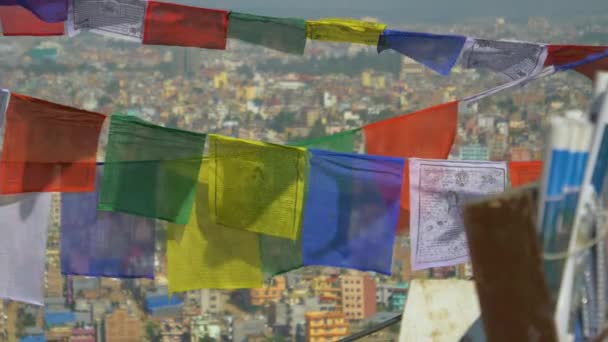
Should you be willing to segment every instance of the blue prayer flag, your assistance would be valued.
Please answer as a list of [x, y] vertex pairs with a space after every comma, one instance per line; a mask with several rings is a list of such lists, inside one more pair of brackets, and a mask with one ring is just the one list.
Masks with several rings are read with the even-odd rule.
[[424, 33], [390, 30], [386, 29], [383, 33], [380, 38], [378, 45], [378, 53], [388, 49], [392, 49], [407, 56], [444, 76], [448, 75], [455, 64], [459, 56], [466, 41], [466, 37], [455, 35], [441, 35], [428, 33]]
[[67, 19], [68, 5], [68, 0], [0, 0], [0, 6], [9, 6], [18, 5], [23, 7], [30, 11], [40, 19], [43, 21], [50, 23], [62, 22]]
[[97, 211], [98, 198], [100, 181], [103, 173], [103, 166], [97, 165], [97, 186], [95, 192], [81, 193], [62, 193], [61, 208], [61, 261], [62, 273], [68, 275], [101, 276], [121, 278], [154, 278], [154, 268], [155, 224], [153, 219], [121, 213]]
[[394, 242], [398, 220], [405, 159], [377, 156], [342, 153], [310, 149], [310, 179], [303, 220], [302, 237], [302, 253], [304, 266], [312, 265], [341, 267], [390, 274]]

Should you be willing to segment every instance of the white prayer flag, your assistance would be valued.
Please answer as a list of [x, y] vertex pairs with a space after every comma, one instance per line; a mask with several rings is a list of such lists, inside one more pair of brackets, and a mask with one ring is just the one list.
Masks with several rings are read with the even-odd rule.
[[141, 43], [143, 41], [144, 23], [147, 4], [147, 0], [70, 0], [67, 24], [69, 36], [74, 36], [78, 34], [82, 31], [87, 31], [107, 36], [124, 39]]
[[409, 162], [410, 182], [410, 204], [411, 210], [410, 221], [412, 264], [413, 270], [456, 265], [470, 260], [463, 219], [464, 206], [468, 201], [475, 200], [483, 196], [503, 192], [506, 186], [507, 178], [507, 162], [494, 162], [420, 159], [411, 158]]

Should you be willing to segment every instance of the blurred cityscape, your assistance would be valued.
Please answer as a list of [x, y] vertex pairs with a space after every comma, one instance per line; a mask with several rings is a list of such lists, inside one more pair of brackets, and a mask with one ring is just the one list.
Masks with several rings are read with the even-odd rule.
[[[421, 65], [394, 52], [377, 53], [375, 47], [309, 42], [304, 56], [292, 56], [232, 41], [225, 52], [184, 48], [145, 46], [89, 35], [72, 38], [0, 38], [0, 81], [3, 88], [59, 103], [108, 114], [120, 112], [167, 126], [279, 143], [331, 134], [452, 100], [460, 99], [505, 82], [493, 74], [455, 67], [450, 77], [440, 77]], [[400, 235], [394, 249], [393, 275], [389, 277], [355, 271], [311, 266], [276, 277], [265, 288], [230, 291], [208, 289], [167, 296], [163, 225], [158, 223], [155, 279], [118, 279], [62, 276], [59, 263], [60, 223], [59, 194], [55, 194], [48, 242], [44, 308], [0, 300], [0, 341], [239, 341], [333, 341], [403, 312], [410, 280], [415, 277], [470, 277], [470, 269], [465, 265], [411, 273], [408, 237]], [[538, 80], [522, 89], [510, 90], [483, 100], [460, 113], [457, 139], [450, 156], [456, 159], [505, 160], [518, 161], [540, 159], [544, 148], [543, 130], [550, 114], [576, 108], [586, 109], [592, 89], [591, 81], [571, 71]], [[526, 23], [511, 23], [502, 18], [491, 18], [454, 26], [414, 25], [406, 29], [430, 32], [462, 34], [487, 38], [514, 39], [553, 43], [608, 44], [608, 16], [555, 21], [533, 17]], [[369, 337], [367, 341], [394, 341], [398, 335], [398, 324]]]

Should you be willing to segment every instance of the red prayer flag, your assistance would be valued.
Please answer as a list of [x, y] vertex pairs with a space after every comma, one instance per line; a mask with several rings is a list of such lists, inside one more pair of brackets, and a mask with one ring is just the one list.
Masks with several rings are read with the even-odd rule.
[[511, 184], [512, 188], [514, 188], [538, 181], [541, 177], [543, 169], [543, 161], [525, 161], [521, 162], [509, 162], [509, 168]]
[[97, 147], [102, 126], [106, 116], [102, 114], [86, 111], [53, 103], [12, 92], [6, 113], [5, 136], [0, 165], [0, 193], [7, 194], [30, 192], [87, 192], [94, 191]]
[[[576, 62], [581, 60], [588, 56], [606, 51], [608, 46], [569, 45], [548, 45], [547, 48], [548, 53], [547, 58], [545, 61], [545, 66], [556, 65], [561, 65]], [[608, 58], [604, 58], [575, 68], [573, 69], [591, 79], [594, 79], [596, 72], [600, 70], [608, 70]]]
[[[395, 157], [410, 158], [444, 159], [448, 157], [456, 135], [458, 114], [458, 101], [444, 104], [428, 108], [412, 113], [399, 116], [364, 126], [364, 134], [367, 153], [371, 154]], [[401, 197], [401, 207], [409, 213], [409, 167], [406, 161]], [[403, 231], [403, 224], [408, 221], [407, 215], [401, 215], [399, 227]]]
[[211, 49], [225, 49], [227, 39], [228, 15], [227, 11], [195, 7], [155, 1], [150, 1], [147, 8], [144, 25], [144, 32], [143, 43], [148, 44], [195, 47]]
[[4, 36], [55, 36], [64, 34], [64, 22], [50, 23], [46, 22], [38, 18], [30, 11], [20, 6], [16, 5], [14, 6], [0, 6], [0, 19]]

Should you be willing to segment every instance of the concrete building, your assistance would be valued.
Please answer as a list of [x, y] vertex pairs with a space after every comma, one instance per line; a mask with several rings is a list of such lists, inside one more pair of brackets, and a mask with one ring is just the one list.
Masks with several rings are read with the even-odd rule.
[[251, 304], [257, 306], [262, 306], [269, 302], [278, 301], [281, 297], [282, 292], [286, 289], [286, 284], [284, 276], [278, 276], [273, 279], [273, 284], [269, 286], [261, 288], [255, 289], [250, 289], [251, 300]]
[[342, 312], [330, 312], [315, 311], [311, 312], [307, 312], [305, 316], [306, 320], [306, 340], [310, 342], [316, 342], [337, 341], [348, 335], [348, 324], [346, 319], [346, 315]]
[[141, 319], [132, 314], [126, 309], [117, 309], [105, 318], [105, 342], [129, 342], [142, 340], [144, 333], [143, 324]]
[[346, 275], [341, 277], [342, 310], [345, 314], [347, 319], [352, 320], [362, 320], [367, 318], [376, 313], [376, 284], [374, 279], [368, 275]]
[[459, 159], [464, 160], [489, 160], [489, 152], [487, 147], [480, 145], [476, 144], [474, 145], [465, 145], [460, 147], [459, 152]]
[[205, 289], [200, 291], [200, 297], [201, 315], [214, 315], [221, 314], [224, 310], [224, 303], [223, 296], [222, 292], [218, 290], [213, 290]]

